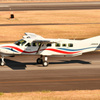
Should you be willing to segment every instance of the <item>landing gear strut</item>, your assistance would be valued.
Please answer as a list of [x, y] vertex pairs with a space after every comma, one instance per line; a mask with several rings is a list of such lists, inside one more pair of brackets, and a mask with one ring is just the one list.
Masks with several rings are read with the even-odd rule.
[[4, 66], [5, 65], [4, 56], [2, 56], [1, 59], [1, 66]]
[[41, 64], [45, 67], [47, 67], [49, 63], [48, 62], [48, 57], [46, 56], [44, 57], [44, 61], [42, 55], [41, 57], [37, 59], [37, 63], [40, 64]]

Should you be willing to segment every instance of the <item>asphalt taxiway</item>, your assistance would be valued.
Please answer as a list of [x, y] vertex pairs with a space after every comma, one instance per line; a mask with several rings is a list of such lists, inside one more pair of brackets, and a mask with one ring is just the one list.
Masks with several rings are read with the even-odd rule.
[[7, 57], [5, 61], [6, 61], [6, 66], [2, 67], [0, 67], [0, 92], [13, 92], [38, 91], [46, 90], [57, 91], [76, 90], [87, 90], [100, 89], [100, 52], [95, 52], [97, 53], [88, 53], [84, 54], [81, 56], [71, 58], [59, 57], [49, 57], [49, 66], [47, 67], [42, 67], [42, 65], [40, 65], [36, 64], [36, 61], [37, 57], [35, 56], [17, 56], [13, 58]]
[[50, 3], [52, 2], [47, 3], [43, 2], [45, 3], [0, 3], [0, 11], [19, 11], [34, 10], [75, 10], [90, 9], [100, 9], [100, 2], [62, 2], [58, 3], [60, 2]]

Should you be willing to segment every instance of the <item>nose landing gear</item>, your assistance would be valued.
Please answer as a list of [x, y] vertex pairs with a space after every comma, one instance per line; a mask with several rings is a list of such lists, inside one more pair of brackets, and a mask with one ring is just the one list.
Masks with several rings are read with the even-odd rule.
[[4, 57], [2, 55], [1, 60], [1, 66], [4, 66], [5, 64]]
[[48, 57], [46, 56], [44, 57], [44, 61], [42, 55], [41, 57], [37, 59], [37, 64], [41, 64], [45, 67], [47, 67], [49, 65], [48, 61]]

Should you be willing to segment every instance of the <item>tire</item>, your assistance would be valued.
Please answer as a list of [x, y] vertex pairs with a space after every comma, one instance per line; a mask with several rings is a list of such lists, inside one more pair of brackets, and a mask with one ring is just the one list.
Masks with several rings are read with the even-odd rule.
[[37, 64], [42, 64], [43, 60], [40, 58], [37, 59]]
[[49, 63], [46, 61], [44, 61], [43, 64], [44, 67], [47, 67]]
[[5, 62], [1, 62], [1, 66], [4, 66], [5, 64]]

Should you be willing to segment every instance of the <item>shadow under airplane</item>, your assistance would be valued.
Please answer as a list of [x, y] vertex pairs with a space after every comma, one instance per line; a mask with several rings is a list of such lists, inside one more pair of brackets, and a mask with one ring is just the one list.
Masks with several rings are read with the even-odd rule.
[[34, 63], [24, 63], [20, 62], [7, 59], [5, 59], [6, 65], [10, 68], [14, 70], [25, 70], [27, 66], [25, 65], [36, 65], [36, 63], [32, 62]]
[[68, 61], [64, 60], [59, 60], [62, 62], [52, 62], [48, 64], [68, 64], [73, 63], [86, 64], [92, 64], [90, 62], [81, 60], [72, 60]]
[[[27, 66], [25, 65], [39, 65], [35, 62], [31, 62], [33, 63], [30, 62], [28, 63], [24, 63], [20, 62], [7, 59], [5, 59], [6, 65], [10, 68], [14, 70], [25, 70]], [[60, 60], [60, 62], [51, 62], [48, 64], [67, 64], [74, 63], [87, 64], [92, 64], [90, 62], [81, 60], [72, 60], [68, 61], [64, 60]], [[42, 66], [37, 66], [40, 67]]]

